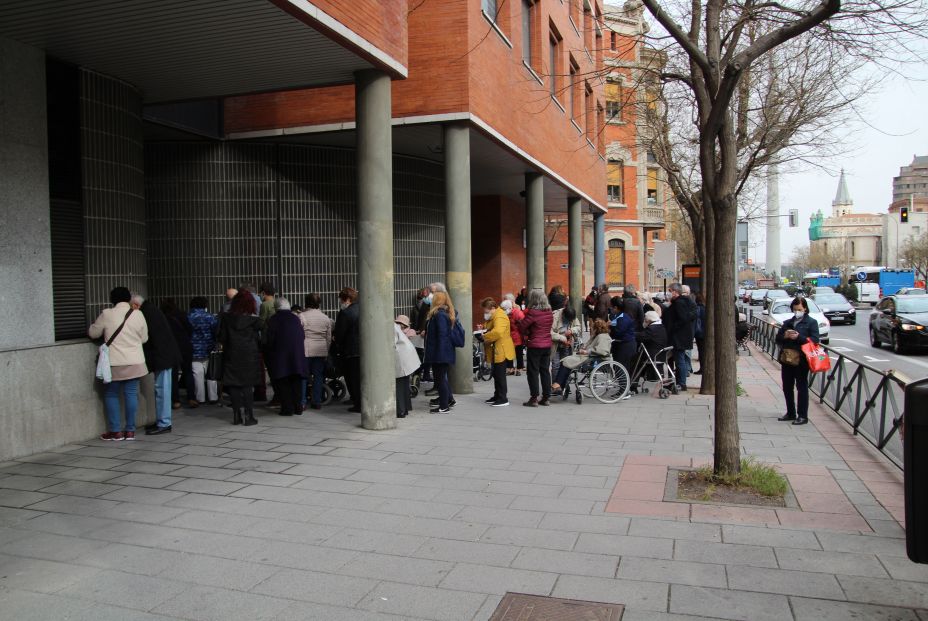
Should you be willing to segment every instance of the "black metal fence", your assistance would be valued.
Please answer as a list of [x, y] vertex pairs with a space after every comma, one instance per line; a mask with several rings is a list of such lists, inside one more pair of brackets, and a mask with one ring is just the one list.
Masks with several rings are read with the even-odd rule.
[[[825, 404], [851, 425], [856, 435], [860, 435], [884, 454], [899, 468], [903, 468], [903, 451], [901, 438], [897, 431], [901, 424], [904, 390], [908, 380], [892, 370], [881, 370], [851, 357], [826, 345], [821, 345], [828, 351], [831, 362], [831, 369], [823, 373], [810, 373], [809, 390], [819, 398], [819, 403]], [[752, 339], [757, 346], [777, 361], [780, 349], [775, 340], [779, 326], [766, 318], [752, 314], [750, 319]]]

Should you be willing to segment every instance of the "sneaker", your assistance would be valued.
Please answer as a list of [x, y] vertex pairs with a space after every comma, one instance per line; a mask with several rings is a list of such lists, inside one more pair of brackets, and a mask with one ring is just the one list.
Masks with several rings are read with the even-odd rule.
[[[430, 400], [430, 406], [437, 406], [441, 403], [440, 402], [439, 398], [435, 398]], [[453, 408], [456, 404], [456, 400], [452, 398], [449, 402], [449, 408]]]
[[124, 440], [124, 436], [122, 432], [106, 432], [100, 436], [100, 439], [106, 441], [120, 441]]
[[499, 399], [496, 397], [492, 397], [490, 398], [485, 400], [486, 405], [487, 404], [491, 404], [491, 405]]
[[438, 414], [450, 413], [451, 410], [449, 406], [449, 408], [441, 408], [440, 406], [437, 406], [430, 408], [430, 413], [440, 413]]
[[498, 399], [491, 402], [489, 402], [492, 408], [493, 407], [505, 407], [510, 405], [509, 401], [505, 399]]
[[135, 432], [131, 431], [127, 431], [123, 433], [124, 437], [124, 441], [135, 441]]
[[172, 432], [172, 426], [171, 425], [164, 427], [160, 427], [156, 426], [154, 429], [150, 429], [146, 428], [146, 435], [160, 435]]
[[538, 405], [538, 401], [537, 397], [531, 397], [528, 401], [523, 403], [523, 406], [528, 407], [537, 407]]

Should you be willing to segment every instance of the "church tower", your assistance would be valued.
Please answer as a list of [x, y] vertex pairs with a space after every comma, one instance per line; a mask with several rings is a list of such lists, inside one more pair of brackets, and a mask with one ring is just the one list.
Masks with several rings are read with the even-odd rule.
[[853, 201], [850, 196], [847, 186], [844, 170], [842, 168], [837, 191], [835, 198], [832, 203], [832, 217], [839, 217], [851, 213], [853, 205]]

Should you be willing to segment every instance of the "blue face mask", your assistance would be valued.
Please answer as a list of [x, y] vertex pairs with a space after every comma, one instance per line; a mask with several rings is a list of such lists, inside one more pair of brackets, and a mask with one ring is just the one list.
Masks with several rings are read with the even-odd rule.
[[422, 302], [426, 305], [431, 305], [431, 293], [430, 295], [423, 298], [422, 297]]

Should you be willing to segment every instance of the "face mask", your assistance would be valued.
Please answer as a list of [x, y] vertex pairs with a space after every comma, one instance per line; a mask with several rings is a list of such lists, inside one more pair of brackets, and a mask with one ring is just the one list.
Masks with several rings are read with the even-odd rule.
[[424, 302], [429, 305], [431, 305], [433, 299], [433, 295], [431, 292], [425, 299], [424, 297]]
[[511, 314], [512, 310], [511, 308], [506, 308], [508, 309], [504, 309], [504, 311], [507, 315]]
[[484, 315], [484, 319], [486, 320], [490, 320], [492, 316], [492, 312], [485, 312]]
[[349, 303], [345, 302], [344, 302], [340, 304], [340, 309], [343, 310], [349, 307], [350, 305]]
[[804, 311], [800, 310], [796, 310], [795, 312], [794, 310], [794, 316], [797, 320], [802, 318], [805, 314]]

